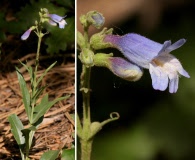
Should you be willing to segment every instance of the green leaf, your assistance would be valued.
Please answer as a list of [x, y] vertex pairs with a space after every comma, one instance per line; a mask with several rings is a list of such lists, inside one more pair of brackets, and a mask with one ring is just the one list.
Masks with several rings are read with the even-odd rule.
[[30, 65], [29, 68], [26, 64], [22, 63], [19, 59], [19, 61], [26, 69], [29, 73], [30, 77], [31, 84], [32, 86], [35, 76], [34, 78], [34, 73], [32, 67]]
[[23, 102], [25, 107], [26, 113], [28, 117], [29, 120], [31, 116], [30, 100], [30, 94], [29, 94], [27, 86], [25, 81], [21, 73], [20, 73], [18, 68], [16, 68], [17, 72], [16, 70], [20, 86], [21, 92], [22, 90], [22, 94]]
[[44, 72], [38, 80], [37, 83], [37, 86], [43, 78], [52, 67], [53, 69], [53, 67], [57, 62], [58, 61], [55, 62], [48, 67]]
[[45, 86], [38, 88], [35, 92], [35, 94], [32, 98], [33, 103], [34, 102], [37, 101], [37, 100], [42, 93], [43, 91], [46, 87], [47, 86]]
[[33, 118], [32, 122], [31, 122], [32, 124], [36, 123], [39, 119], [41, 117], [57, 102], [67, 98], [70, 96], [62, 97], [58, 98], [52, 101], [48, 102], [48, 94], [46, 94], [43, 98], [40, 104], [36, 106], [34, 111]]
[[57, 27], [48, 27], [48, 31], [49, 30], [51, 34], [50, 35], [46, 40], [46, 45], [48, 45], [47, 52], [51, 54], [57, 53], [61, 50], [65, 51], [68, 45], [73, 44], [74, 44], [75, 36], [75, 29], [74, 31], [75, 26], [74, 21], [74, 17], [69, 18], [65, 19], [67, 22], [67, 24], [64, 29], [60, 29]]
[[69, 150], [65, 149], [62, 151], [61, 160], [75, 160], [75, 148], [71, 148], [73, 149], [67, 149]]
[[55, 160], [58, 156], [60, 152], [60, 150], [52, 150], [45, 152], [41, 157], [41, 159], [39, 160]]
[[14, 136], [15, 140], [16, 140], [18, 145], [24, 145], [25, 141], [25, 139], [21, 130], [25, 129], [24, 128], [23, 124], [22, 123], [16, 114], [13, 114], [9, 116], [8, 119], [9, 122], [11, 126], [11, 131]]

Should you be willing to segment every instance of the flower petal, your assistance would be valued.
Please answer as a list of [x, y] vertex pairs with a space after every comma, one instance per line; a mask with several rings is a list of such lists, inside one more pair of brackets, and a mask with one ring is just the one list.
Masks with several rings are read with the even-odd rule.
[[144, 68], [149, 68], [149, 64], [155, 56], [157, 56], [163, 45], [159, 43], [153, 41], [147, 38], [137, 34], [133, 33], [129, 34], [127, 34], [123, 36], [111, 35], [106, 35], [104, 41], [113, 44], [114, 47], [119, 49], [124, 55], [128, 60]]
[[59, 24], [59, 28], [64, 28], [66, 24], [67, 24], [65, 20], [64, 19], [60, 21]]
[[49, 24], [53, 26], [57, 26], [57, 23], [52, 20], [49, 20]]
[[166, 49], [166, 52], [170, 52], [182, 46], [186, 41], [185, 39], [181, 39], [179, 40], [170, 46]]
[[64, 17], [62, 17], [56, 14], [49, 14], [49, 17], [55, 22], [59, 23]]
[[169, 40], [170, 41], [165, 41], [161, 49], [158, 53], [158, 55], [163, 54], [164, 54], [168, 47], [171, 46], [171, 41]]
[[168, 77], [160, 68], [160, 67], [150, 64], [149, 71], [151, 75], [152, 80], [152, 84], [154, 89], [164, 91], [168, 86]]
[[170, 79], [169, 86], [169, 92], [172, 93], [176, 93], [178, 89], [179, 77], [177, 74], [173, 79]]

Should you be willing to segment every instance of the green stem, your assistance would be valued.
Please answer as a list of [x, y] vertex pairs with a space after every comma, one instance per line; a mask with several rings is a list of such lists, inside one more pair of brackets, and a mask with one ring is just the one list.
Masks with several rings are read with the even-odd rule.
[[[37, 87], [37, 81], [36, 77], [39, 64], [39, 59], [40, 51], [41, 41], [42, 39], [41, 32], [38, 37], [37, 51], [36, 55], [35, 66], [34, 75], [33, 82], [32, 87], [33, 85], [32, 92], [32, 96], [30, 97], [34, 97]], [[32, 109], [31, 114], [31, 123], [33, 119], [34, 108], [35, 106], [35, 102], [32, 102], [31, 105]]]
[[[35, 69], [33, 74], [34, 74], [33, 80], [33, 84], [30, 85], [33, 86], [32, 91], [31, 98], [35, 96], [37, 88], [37, 79], [36, 77], [38, 69], [39, 63], [40, 48], [41, 44], [42, 36], [41, 34], [43, 33], [39, 32], [38, 39], [37, 50], [35, 64]], [[26, 146], [26, 158], [27, 158], [26, 160], [28, 159], [29, 155], [29, 151], [31, 147], [33, 139], [35, 132], [36, 131], [32, 131], [29, 133], [28, 146], [27, 148]], [[36, 104], [36, 100], [34, 99], [31, 103], [31, 109], [32, 107], [31, 113], [30, 122], [32, 122], [33, 118], [34, 109]]]
[[40, 51], [41, 41], [42, 39], [41, 32], [38, 37], [37, 51], [36, 56], [35, 69], [35, 74], [37, 72], [39, 64], [39, 59]]
[[91, 158], [91, 153], [93, 140], [87, 140], [89, 141], [81, 140], [80, 139], [81, 146], [81, 150], [82, 148], [81, 153], [81, 160], [90, 160]]
[[89, 138], [90, 136], [91, 131], [90, 129], [91, 123], [90, 106], [90, 74], [91, 70], [90, 66], [89, 68], [84, 65], [83, 66], [83, 71], [81, 75], [81, 80], [83, 100], [83, 124], [82, 133], [80, 138], [81, 148], [81, 160], [90, 160], [91, 155], [91, 151], [92, 145], [93, 140]]
[[[81, 81], [81, 88], [83, 100], [83, 124], [81, 127], [81, 123], [79, 119], [77, 127], [78, 131], [78, 135], [80, 139], [81, 147], [81, 160], [90, 160], [91, 156], [92, 144], [93, 140], [91, 137], [90, 139], [91, 131], [90, 127], [91, 125], [90, 105], [90, 81], [91, 67], [88, 67], [84, 65], [82, 66]], [[88, 33], [89, 26], [84, 26], [84, 33], [85, 47], [90, 49]], [[78, 119], [80, 118], [77, 115]]]

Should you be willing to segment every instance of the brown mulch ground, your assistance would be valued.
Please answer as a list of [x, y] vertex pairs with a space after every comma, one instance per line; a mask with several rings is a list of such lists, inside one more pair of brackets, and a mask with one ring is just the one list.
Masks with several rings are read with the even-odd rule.
[[[46, 93], [48, 93], [51, 99], [63, 96], [70, 95], [70, 98], [57, 103], [46, 113], [43, 121], [39, 128], [35, 134], [34, 143], [30, 153], [30, 158], [34, 160], [38, 160], [43, 153], [48, 150], [55, 150], [63, 148], [70, 149], [74, 142], [74, 132], [75, 128], [74, 121], [74, 113], [75, 91], [75, 66], [74, 62], [69, 62], [67, 61], [51, 69], [43, 80], [42, 85], [47, 84], [47, 88], [44, 92], [42, 96]], [[23, 123], [23, 124], [27, 125], [27, 117], [25, 113], [24, 106], [22, 100], [21, 92], [19, 88], [19, 84], [17, 78], [15, 70], [14, 72], [3, 74], [0, 71], [0, 159], [20, 159], [20, 153], [18, 149], [17, 145], [10, 130], [10, 126], [7, 119], [9, 115], [14, 113], [17, 114]], [[28, 59], [28, 65], [34, 64], [35, 54], [30, 54], [20, 59], [25, 63]], [[29, 85], [30, 80], [30, 76], [24, 67], [19, 68]], [[38, 77], [40, 77], [46, 68], [40, 67], [38, 73]], [[19, 66], [18, 60], [14, 60], [16, 61], [12, 61], [13, 65]], [[74, 53], [68, 56], [74, 58]], [[41, 57], [41, 59], [47, 59], [47, 57]]]

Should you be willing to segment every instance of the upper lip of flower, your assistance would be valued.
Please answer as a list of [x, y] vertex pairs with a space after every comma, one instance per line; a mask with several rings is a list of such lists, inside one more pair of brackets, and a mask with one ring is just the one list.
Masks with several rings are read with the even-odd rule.
[[63, 17], [56, 14], [49, 14], [49, 17], [54, 21], [58, 23], [63, 20], [66, 16], [67, 15], [63, 16]]

